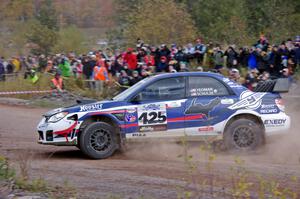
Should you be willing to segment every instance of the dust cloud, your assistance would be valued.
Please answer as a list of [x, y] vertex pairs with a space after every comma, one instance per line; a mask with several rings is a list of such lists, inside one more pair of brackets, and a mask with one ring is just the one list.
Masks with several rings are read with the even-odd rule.
[[[283, 166], [287, 165], [300, 167], [300, 95], [296, 95], [300, 92], [295, 92], [283, 95], [286, 108], [286, 113], [291, 117], [292, 123], [291, 129], [286, 132], [282, 132], [277, 135], [273, 135], [266, 138], [266, 144], [257, 150], [252, 152], [239, 154], [234, 154], [230, 152], [222, 151], [215, 151], [211, 149], [208, 153], [212, 153], [216, 154], [216, 162], [232, 164], [237, 156], [246, 161], [246, 163], [253, 164], [259, 164], [278, 165]], [[153, 161], [184, 161], [183, 155], [187, 153], [193, 157], [196, 161], [204, 161], [207, 159], [207, 155], [201, 149], [205, 143], [201, 142], [190, 142], [183, 146], [181, 142], [177, 142], [168, 140], [155, 140], [151, 141], [134, 143], [129, 143], [127, 151], [124, 154], [126, 158], [138, 160]]]

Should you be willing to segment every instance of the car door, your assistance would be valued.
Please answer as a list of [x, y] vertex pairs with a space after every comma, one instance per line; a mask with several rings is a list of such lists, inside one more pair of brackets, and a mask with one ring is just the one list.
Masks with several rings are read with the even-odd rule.
[[[185, 77], [173, 77], [158, 80], [142, 89], [130, 102], [129, 106], [135, 108], [128, 108], [125, 115], [125, 121], [128, 125], [132, 124], [132, 126], [126, 130], [126, 137], [171, 137], [182, 136], [184, 133], [184, 120], [185, 98]], [[133, 120], [129, 120], [128, 114], [132, 114]]]
[[186, 93], [187, 95], [186, 108], [184, 112], [185, 116], [185, 131], [187, 135], [216, 135], [221, 133], [223, 127], [221, 123], [231, 115], [227, 110], [227, 106], [234, 103], [234, 99], [232, 97], [230, 93], [230, 89], [222, 82], [214, 77], [206, 76], [189, 76], [187, 82], [187, 89]]

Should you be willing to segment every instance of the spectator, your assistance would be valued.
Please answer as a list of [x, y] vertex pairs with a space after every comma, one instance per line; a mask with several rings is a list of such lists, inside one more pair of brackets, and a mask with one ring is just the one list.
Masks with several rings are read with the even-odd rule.
[[108, 82], [109, 79], [108, 74], [106, 67], [102, 64], [101, 63], [99, 60], [93, 70], [93, 75], [95, 83], [95, 88], [97, 92], [103, 91], [105, 81], [106, 82]]
[[248, 60], [248, 67], [250, 70], [255, 69], [257, 69], [257, 59], [256, 48], [254, 47], [253, 46], [250, 50], [250, 52]]
[[124, 56], [124, 62], [128, 64], [128, 69], [132, 70], [136, 70], [137, 64], [137, 56], [133, 53], [133, 49], [132, 48], [128, 48], [126, 54]]
[[10, 59], [7, 65], [7, 74], [9, 74], [13, 73], [14, 69], [14, 65], [12, 59]]
[[44, 72], [47, 65], [47, 60], [45, 56], [45, 54], [44, 56], [43, 54], [39, 56], [38, 63], [38, 71], [43, 72]]
[[24, 79], [28, 79], [32, 82], [31, 83], [35, 84], [39, 79], [39, 78], [36, 73], [35, 69], [32, 69], [28, 68], [24, 75]]
[[71, 75], [71, 67], [69, 62], [67, 58], [65, 57], [64, 56], [61, 60], [61, 61], [58, 66], [59, 68], [62, 72], [62, 76], [65, 77], [70, 77]]
[[271, 76], [275, 77], [279, 77], [281, 68], [281, 57], [278, 51], [278, 47], [276, 46], [274, 46], [270, 55], [269, 62], [270, 66], [269, 64], [269, 72]]
[[239, 51], [237, 59], [238, 64], [241, 66], [242, 66], [246, 67], [248, 64], [249, 53], [248, 48], [240, 48]]
[[169, 60], [171, 52], [167, 46], [166, 44], [163, 44], [162, 43], [161, 48], [159, 52], [159, 58], [161, 62], [161, 57], [166, 57], [168, 62], [168, 60]]
[[156, 72], [167, 72], [168, 68], [167, 57], [163, 56], [162, 56], [160, 60], [160, 62], [158, 66], [156, 68]]
[[120, 73], [119, 81], [118, 81], [121, 86], [121, 90], [126, 90], [130, 85], [130, 81], [131, 81], [129, 76], [128, 75], [125, 70], [121, 70], [121, 75]]
[[142, 79], [139, 75], [138, 71], [133, 71], [132, 74], [132, 78], [130, 80], [130, 86], [134, 85], [135, 84], [141, 80]]
[[47, 65], [45, 69], [45, 72], [52, 72], [53, 68], [53, 62], [50, 60], [48, 60], [47, 63]]
[[234, 67], [237, 67], [237, 55], [238, 55], [237, 53], [232, 46], [229, 46], [224, 55], [227, 56], [227, 67], [230, 69]]
[[185, 49], [186, 59], [187, 57], [187, 62], [188, 62], [194, 58], [195, 50], [195, 49], [192, 44], [193, 43], [189, 43], [186, 47]]
[[53, 95], [56, 92], [62, 93], [64, 88], [63, 81], [63, 79], [62, 79], [60, 71], [57, 71], [54, 78], [51, 80], [52, 84], [51, 88], [53, 89]]
[[224, 60], [223, 56], [223, 52], [221, 50], [220, 46], [218, 46], [214, 48], [213, 58], [216, 71], [217, 70], [219, 70], [223, 68]]
[[206, 46], [203, 44], [201, 39], [197, 39], [196, 41], [195, 50], [194, 56], [197, 60], [197, 63], [201, 65], [202, 64], [203, 64], [204, 55], [206, 52]]
[[231, 79], [233, 81], [237, 82], [237, 83], [242, 85], [244, 82], [240, 75], [240, 73], [238, 69], [234, 68], [232, 68], [229, 72], [229, 79]]
[[122, 67], [123, 61], [123, 60], [121, 56], [115, 60], [111, 67], [111, 73], [113, 77], [118, 77], [123, 66]]
[[18, 58], [17, 57], [13, 57], [12, 62], [12, 63], [14, 67], [12, 68], [14, 68], [14, 72], [19, 72], [21, 69], [21, 64]]
[[5, 81], [5, 69], [3, 63], [3, 62], [0, 58], [0, 81]]
[[175, 59], [178, 63], [181, 62], [187, 62], [187, 58], [185, 52], [184, 54], [183, 50], [181, 46], [178, 47], [178, 52], [176, 53], [174, 57]]

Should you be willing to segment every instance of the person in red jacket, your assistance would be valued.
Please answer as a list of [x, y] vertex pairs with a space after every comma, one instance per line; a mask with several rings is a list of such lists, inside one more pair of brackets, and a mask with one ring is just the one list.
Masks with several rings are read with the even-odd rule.
[[136, 70], [137, 66], [137, 58], [136, 54], [133, 53], [133, 49], [132, 48], [128, 48], [126, 53], [124, 57], [124, 63], [125, 61], [128, 65], [128, 68], [131, 70]]

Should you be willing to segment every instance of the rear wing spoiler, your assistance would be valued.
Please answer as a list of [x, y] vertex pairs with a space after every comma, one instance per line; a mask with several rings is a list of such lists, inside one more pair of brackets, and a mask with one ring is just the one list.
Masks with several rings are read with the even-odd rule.
[[257, 85], [254, 90], [254, 92], [271, 92], [284, 93], [289, 91], [290, 83], [289, 79], [287, 78], [277, 78], [279, 79], [272, 80], [260, 81]]

